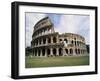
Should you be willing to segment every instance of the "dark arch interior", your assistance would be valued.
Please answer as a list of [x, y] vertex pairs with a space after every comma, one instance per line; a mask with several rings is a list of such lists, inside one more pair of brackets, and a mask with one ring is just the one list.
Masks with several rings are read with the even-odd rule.
[[53, 37], [53, 43], [56, 43], [56, 37]]
[[70, 55], [74, 54], [73, 53], [73, 49], [70, 49]]
[[42, 53], [44, 57], [45, 55], [45, 49], [42, 49]]
[[53, 53], [55, 57], [56, 55], [56, 49], [53, 49]]
[[51, 43], [51, 39], [49, 37], [48, 39], [48, 43]]
[[66, 39], [63, 40], [67, 43], [69, 41]]
[[65, 50], [68, 55], [68, 49], [65, 49]]
[[50, 49], [47, 49], [47, 56], [51, 55], [50, 54]]
[[62, 48], [59, 48], [59, 56], [60, 56], [64, 55], [62, 53]]

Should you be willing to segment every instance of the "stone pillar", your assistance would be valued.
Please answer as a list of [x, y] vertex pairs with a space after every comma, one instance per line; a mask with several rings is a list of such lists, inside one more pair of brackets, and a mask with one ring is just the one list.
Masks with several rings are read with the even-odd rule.
[[57, 39], [56, 37], [57, 43], [59, 43], [58, 36], [57, 34]]
[[66, 56], [65, 49], [64, 47], [63, 50], [63, 56]]
[[50, 48], [50, 56], [53, 56], [53, 50], [54, 49]]
[[53, 37], [51, 35], [51, 43], [53, 43]]
[[41, 46], [43, 43], [43, 39], [41, 39]]
[[76, 55], [75, 50], [74, 48], [73, 51], [73, 55]]
[[47, 55], [47, 49], [45, 49], [45, 58]]
[[60, 49], [56, 48], [56, 52], [57, 54], [55, 55], [59, 56], [59, 50]]
[[42, 58], [42, 48], [40, 51], [40, 55]]

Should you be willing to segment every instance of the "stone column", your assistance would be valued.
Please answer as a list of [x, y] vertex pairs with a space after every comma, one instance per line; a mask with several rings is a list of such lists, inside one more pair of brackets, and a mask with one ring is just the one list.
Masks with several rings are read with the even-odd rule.
[[43, 39], [41, 39], [41, 46], [43, 43]]
[[53, 51], [52, 53], [53, 49], [51, 47], [50, 50], [50, 56], [53, 56]]
[[73, 55], [76, 55], [75, 50], [74, 48], [73, 51]]
[[40, 55], [42, 58], [42, 48], [40, 51]]
[[63, 56], [67, 55], [66, 54], [65, 52], [65, 48], [63, 48]]
[[58, 36], [57, 34], [57, 39], [56, 37], [57, 43], [59, 43]]
[[51, 43], [53, 43], [53, 37], [51, 35]]
[[47, 49], [45, 49], [45, 58], [47, 55]]
[[55, 55], [59, 56], [59, 51], [57, 47], [56, 50], [57, 54]]

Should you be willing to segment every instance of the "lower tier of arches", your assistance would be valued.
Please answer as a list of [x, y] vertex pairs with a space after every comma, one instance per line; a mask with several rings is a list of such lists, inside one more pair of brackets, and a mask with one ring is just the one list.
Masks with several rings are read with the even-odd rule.
[[87, 54], [87, 50], [85, 49], [80, 49], [74, 48], [76, 49], [69, 48], [71, 49], [61, 48], [51, 48], [43, 49], [45, 48], [38, 49], [40, 48], [36, 49], [37, 48], [33, 49], [33, 56], [67, 56], [78, 55], [82, 55]]

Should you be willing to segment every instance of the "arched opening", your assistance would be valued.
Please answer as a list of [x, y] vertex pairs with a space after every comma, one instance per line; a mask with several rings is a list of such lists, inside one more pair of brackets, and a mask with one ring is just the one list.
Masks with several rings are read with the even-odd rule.
[[53, 52], [54, 56], [56, 56], [56, 49], [54, 47]]
[[65, 49], [66, 53], [67, 55], [68, 53], [68, 49]]
[[51, 39], [49, 37], [48, 39], [48, 43], [51, 43]]
[[43, 42], [43, 44], [46, 44], [46, 39], [44, 37]]
[[73, 44], [73, 40], [72, 39], [71, 44]]
[[70, 55], [74, 54], [73, 53], [73, 49], [70, 49]]
[[77, 49], [75, 49], [75, 53], [78, 54]]
[[76, 40], [75, 42], [75, 47], [76, 45]]
[[63, 39], [59, 39], [59, 42], [63, 41], [61, 40]]
[[80, 49], [78, 49], [78, 54], [80, 54]]
[[56, 43], [57, 39], [56, 41], [56, 37], [53, 37], [53, 43]]
[[38, 50], [38, 56], [40, 56], [40, 50]]
[[39, 41], [39, 44], [41, 44], [41, 38]]
[[62, 52], [62, 48], [59, 48], [59, 56], [62, 56], [64, 54]]
[[63, 40], [67, 43], [69, 41], [66, 39]]
[[42, 55], [45, 56], [45, 49], [42, 49]]
[[35, 56], [37, 56], [37, 50], [35, 50]]
[[79, 46], [79, 41], [77, 41], [77, 46]]
[[36, 40], [36, 45], [38, 45], [38, 40]]
[[50, 49], [47, 49], [47, 56], [51, 55], [50, 54]]

